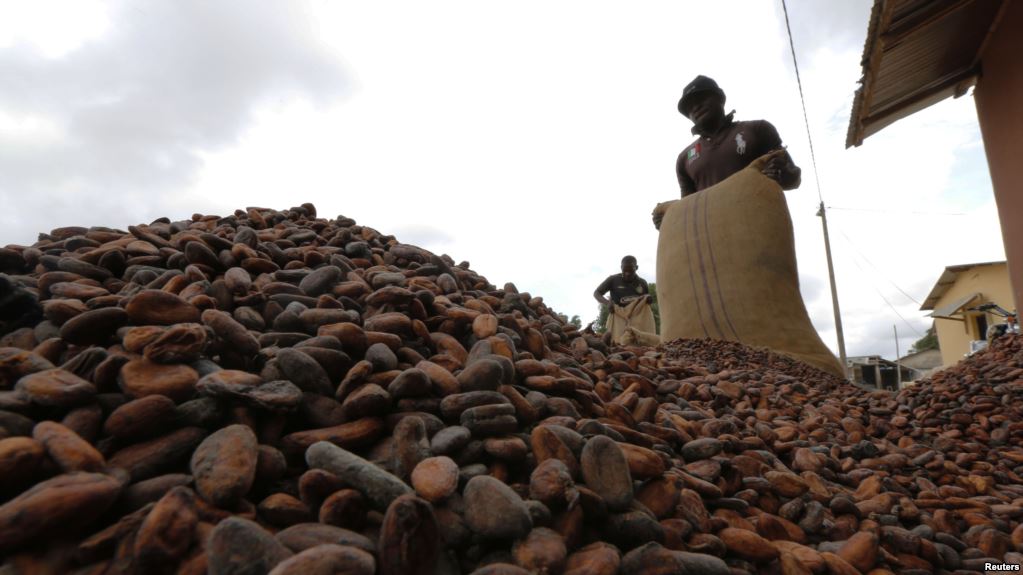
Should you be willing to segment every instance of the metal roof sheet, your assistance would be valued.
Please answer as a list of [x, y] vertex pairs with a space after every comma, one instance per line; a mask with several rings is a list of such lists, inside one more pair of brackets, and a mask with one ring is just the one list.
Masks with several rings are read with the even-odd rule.
[[930, 316], [934, 318], [951, 319], [963, 319], [955, 316], [965, 307], [982, 296], [981, 292], [973, 292], [954, 301], [953, 302], [933, 311]]
[[855, 93], [846, 146], [859, 146], [866, 137], [898, 120], [952, 95], [962, 96], [974, 82], [980, 71], [980, 57], [991, 33], [1011, 0], [875, 0], [871, 15], [861, 64], [863, 72], [860, 88]]

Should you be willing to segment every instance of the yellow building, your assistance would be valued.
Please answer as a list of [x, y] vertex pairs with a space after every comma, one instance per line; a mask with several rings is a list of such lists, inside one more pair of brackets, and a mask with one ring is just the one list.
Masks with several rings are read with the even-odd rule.
[[923, 304], [920, 310], [932, 310], [931, 317], [935, 318], [935, 325], [944, 367], [955, 364], [971, 351], [971, 342], [985, 339], [988, 326], [1006, 322], [996, 314], [971, 309], [986, 303], [994, 303], [1007, 310], [1013, 310], [1013, 297], [1006, 261], [950, 266], [946, 268]]

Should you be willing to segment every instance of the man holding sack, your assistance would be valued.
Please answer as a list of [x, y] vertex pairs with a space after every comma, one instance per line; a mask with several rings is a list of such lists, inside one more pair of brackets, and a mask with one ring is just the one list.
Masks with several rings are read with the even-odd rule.
[[[598, 286], [593, 295], [598, 302], [608, 307], [606, 330], [613, 344], [624, 344], [623, 337], [628, 327], [644, 332], [654, 333], [656, 328], [653, 313], [650, 306], [651, 300], [648, 283], [637, 275], [638, 265], [635, 256], [627, 255], [621, 261], [622, 273], [609, 276]], [[609, 292], [610, 298], [603, 296]]]
[[653, 222], [658, 229], [657, 276], [662, 341], [680, 338], [711, 338], [770, 348], [843, 378], [844, 370], [813, 327], [800, 293], [791, 220], [782, 190], [796, 189], [802, 174], [783, 147], [777, 131], [768, 121], [734, 121], [734, 113], [724, 114], [725, 94], [712, 79], [698, 75], [683, 91], [677, 110], [695, 123], [692, 132], [699, 137], [680, 153], [675, 168], [683, 198], [658, 204], [653, 212]]

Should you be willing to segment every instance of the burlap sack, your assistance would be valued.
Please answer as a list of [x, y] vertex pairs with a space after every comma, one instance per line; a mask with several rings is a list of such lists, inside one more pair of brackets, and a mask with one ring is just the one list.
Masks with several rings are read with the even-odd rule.
[[652, 309], [644, 297], [638, 297], [622, 306], [612, 305], [612, 313], [609, 313], [607, 320], [607, 330], [611, 335], [611, 339], [614, 344], [626, 344], [623, 338], [628, 328], [633, 328], [642, 332], [656, 333], [656, 327]]
[[657, 256], [657, 284], [661, 323], [661, 339], [666, 342], [678, 338], [714, 338], [770, 348], [842, 377], [845, 373], [839, 362], [822, 341], [811, 323], [799, 290], [792, 224], [783, 192], [777, 183], [760, 173], [769, 155], [756, 160], [748, 167], [715, 186], [666, 205], [660, 229]]
[[657, 333], [640, 331], [632, 327], [627, 327], [621, 337], [621, 345], [628, 346], [634, 345], [638, 346], [655, 347], [660, 345], [661, 341], [660, 337]]

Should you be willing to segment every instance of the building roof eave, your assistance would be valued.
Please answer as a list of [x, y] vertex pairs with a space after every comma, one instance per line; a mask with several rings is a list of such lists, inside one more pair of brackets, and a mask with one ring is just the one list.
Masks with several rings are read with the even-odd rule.
[[950, 96], [958, 97], [964, 95], [980, 75], [980, 57], [1010, 0], [874, 0], [861, 60], [862, 74], [859, 87], [855, 92], [846, 141], [846, 148], [861, 145], [864, 139], [893, 123]]

